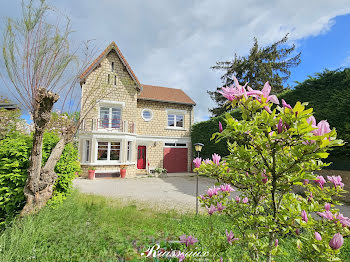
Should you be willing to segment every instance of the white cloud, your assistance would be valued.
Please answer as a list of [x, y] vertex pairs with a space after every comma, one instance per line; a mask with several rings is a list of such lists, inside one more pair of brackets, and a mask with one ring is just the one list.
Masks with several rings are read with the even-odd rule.
[[[268, 1], [250, 0], [246, 1], [218, 0], [175, 1], [167, 0], [152, 0], [148, 1], [138, 0], [123, 1], [105, 0], [93, 1], [73, 0], [56, 0], [50, 2], [66, 13], [72, 18], [72, 26], [77, 32], [75, 38], [78, 42], [90, 39], [97, 39], [96, 43], [100, 44], [102, 49], [111, 41], [116, 41], [136, 74], [142, 83], [181, 88], [197, 102], [196, 113], [196, 121], [206, 119], [208, 115], [208, 109], [214, 105], [206, 91], [213, 90], [221, 84], [220, 77], [220, 72], [213, 72], [210, 68], [217, 61], [233, 58], [234, 52], [244, 56], [251, 46], [253, 37], [257, 37], [262, 44], [268, 44], [280, 39], [285, 33], [290, 32], [290, 41], [296, 41], [308, 37], [325, 33], [334, 25], [334, 16], [350, 13], [349, 0], [328, 1], [328, 0]], [[18, 4], [6, 4], [7, 8], [0, 9], [0, 17], [18, 12]]]

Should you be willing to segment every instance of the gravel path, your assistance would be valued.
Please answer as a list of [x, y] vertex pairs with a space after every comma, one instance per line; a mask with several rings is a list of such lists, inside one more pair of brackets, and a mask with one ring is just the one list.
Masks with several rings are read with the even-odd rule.
[[[183, 174], [178, 176], [170, 176], [166, 178], [142, 177], [144, 178], [114, 179], [99, 179], [91, 180], [80, 178], [74, 180], [74, 186], [84, 193], [87, 193], [112, 197], [115, 197], [124, 202], [134, 201], [136, 205], [146, 206], [158, 209], [175, 209], [176, 211], [187, 212], [195, 212], [195, 207], [196, 177], [192, 174]], [[205, 193], [209, 187], [213, 186], [216, 180], [205, 177], [199, 177], [199, 194]], [[350, 206], [348, 205], [338, 207], [344, 216], [350, 217]], [[237, 192], [232, 192], [233, 196], [237, 195]]]
[[[195, 198], [196, 188], [196, 177], [191, 174], [184, 176], [162, 178], [148, 177], [140, 178], [118, 179], [99, 179], [91, 180], [79, 178], [74, 180], [74, 186], [84, 193], [94, 194], [112, 197], [115, 197], [123, 201], [136, 201], [140, 204], [162, 209], [174, 209], [178, 211], [189, 212], [194, 212], [196, 200]], [[199, 194], [205, 193], [209, 187], [213, 186], [216, 180], [204, 177], [199, 177]]]

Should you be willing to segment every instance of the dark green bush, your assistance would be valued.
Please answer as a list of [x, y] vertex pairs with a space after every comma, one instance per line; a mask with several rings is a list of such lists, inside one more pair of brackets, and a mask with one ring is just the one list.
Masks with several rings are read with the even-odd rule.
[[[13, 218], [23, 207], [25, 203], [25, 198], [23, 193], [23, 189], [25, 185], [27, 176], [27, 171], [29, 164], [29, 159], [32, 143], [32, 136], [15, 132], [10, 134], [4, 139], [0, 141], [0, 226]], [[80, 171], [80, 165], [78, 161], [78, 150], [71, 144], [67, 144], [55, 168], [58, 178], [54, 186], [53, 198], [50, 200], [50, 204], [54, 204], [59, 203], [71, 193], [72, 183], [76, 173]], [[43, 161], [46, 162], [53, 148], [59, 140], [58, 136], [52, 133], [44, 133], [43, 156]]]
[[[310, 77], [290, 90], [279, 95], [279, 99], [285, 99], [290, 105], [294, 106], [297, 101], [309, 102], [309, 107], [314, 108], [314, 115], [319, 123], [320, 120], [328, 120], [332, 128], [337, 128], [338, 138], [342, 139], [347, 142], [350, 142], [350, 68], [346, 68], [348, 69], [331, 71], [327, 70], [318, 74], [314, 77]], [[202, 159], [210, 157], [214, 152], [224, 156], [228, 154], [225, 140], [218, 143], [209, 140], [214, 132], [218, 132], [218, 124], [220, 120], [225, 127], [224, 118], [224, 114], [223, 116], [214, 117], [207, 121], [200, 122], [193, 125], [191, 137], [193, 143], [202, 143], [205, 145], [201, 154]], [[350, 165], [349, 161], [350, 153], [350, 143], [347, 143], [343, 146], [338, 148], [331, 152], [329, 161], [335, 162], [328, 168], [339, 169], [345, 169], [350, 170]], [[239, 112], [230, 112], [236, 119], [240, 118]]]

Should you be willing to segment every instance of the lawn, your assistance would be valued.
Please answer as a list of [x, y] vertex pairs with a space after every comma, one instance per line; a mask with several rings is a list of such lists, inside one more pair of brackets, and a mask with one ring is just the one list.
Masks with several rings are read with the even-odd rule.
[[[230, 220], [221, 216], [210, 217], [207, 215], [179, 214], [174, 211], [161, 212], [155, 211], [148, 207], [138, 208], [134, 204], [126, 206], [117, 200], [98, 196], [86, 195], [75, 191], [63, 204], [53, 209], [46, 207], [38, 214], [14, 222], [12, 226], [6, 229], [0, 236], [0, 261], [137, 261], [148, 260], [141, 257], [140, 253], [146, 250], [148, 246], [160, 242], [163, 247], [168, 240], [178, 240], [178, 236], [185, 234], [191, 234], [199, 239], [198, 248], [204, 251], [208, 240], [207, 229], [213, 223], [218, 230], [224, 233], [226, 228], [230, 228]], [[298, 261], [296, 253], [291, 252], [295, 243], [293, 239], [285, 239], [280, 241], [283, 250], [277, 261]], [[346, 239], [342, 252], [342, 258], [346, 261], [350, 261], [350, 240]], [[242, 252], [237, 248], [232, 248], [232, 258], [234, 262], [240, 260]]]

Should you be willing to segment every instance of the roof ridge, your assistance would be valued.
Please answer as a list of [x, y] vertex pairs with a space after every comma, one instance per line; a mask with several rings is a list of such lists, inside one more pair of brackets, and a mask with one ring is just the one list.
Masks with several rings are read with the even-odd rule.
[[135, 74], [128, 63], [121, 51], [117, 45], [113, 40], [107, 47], [91, 64], [80, 76], [81, 80], [85, 79], [92, 71], [97, 65], [100, 60], [102, 59], [114, 49], [116, 52], [119, 58], [122, 62], [130, 75], [136, 83], [139, 90], [140, 90], [142, 86], [139, 81]]
[[158, 87], [172, 89], [180, 90], [184, 92], [181, 88], [175, 88], [162, 86], [156, 85], [142, 84], [142, 86], [147, 86]]

